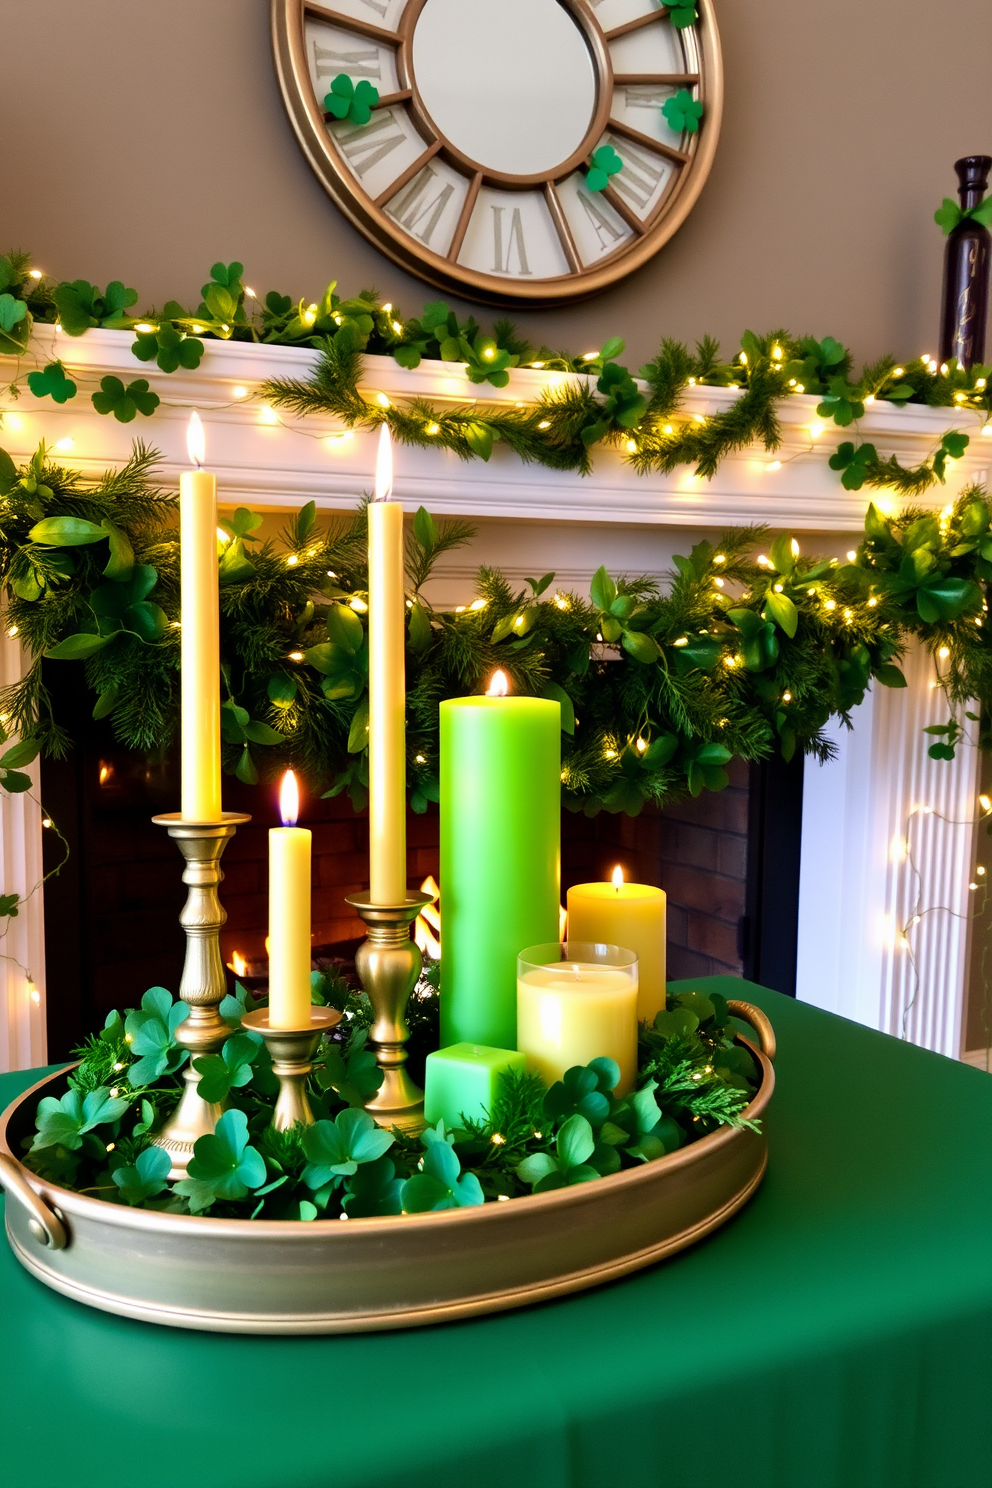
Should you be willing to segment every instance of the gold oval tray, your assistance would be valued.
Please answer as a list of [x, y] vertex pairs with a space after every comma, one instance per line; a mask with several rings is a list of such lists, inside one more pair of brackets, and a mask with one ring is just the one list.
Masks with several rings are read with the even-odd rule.
[[[26, 1090], [0, 1117], [0, 1182], [7, 1192], [6, 1227], [13, 1252], [30, 1273], [55, 1290], [96, 1308], [159, 1324], [223, 1332], [301, 1334], [367, 1331], [432, 1324], [542, 1301], [622, 1277], [694, 1243], [728, 1220], [753, 1195], [766, 1169], [767, 1147], [764, 1133], [723, 1128], [668, 1156], [590, 1183], [480, 1207], [389, 1218], [300, 1222], [238, 1220], [165, 1214], [98, 1200], [41, 1180], [15, 1159], [22, 1139], [33, 1131], [37, 1099], [65, 1089], [65, 1069]], [[761, 1085], [746, 1114], [761, 1118], [773, 1093], [774, 1035], [765, 1015], [748, 1003], [732, 1001], [729, 1009], [757, 1030], [762, 1048], [737, 1035], [761, 1066]]]

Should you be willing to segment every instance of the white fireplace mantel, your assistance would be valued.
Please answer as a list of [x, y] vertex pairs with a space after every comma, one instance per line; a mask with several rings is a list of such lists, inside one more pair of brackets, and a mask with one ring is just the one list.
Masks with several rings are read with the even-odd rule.
[[[71, 463], [89, 472], [126, 458], [136, 437], [161, 450], [164, 482], [175, 483], [188, 462], [185, 439], [189, 410], [197, 408], [206, 427], [208, 460], [225, 498], [257, 507], [291, 508], [314, 498], [323, 507], [348, 507], [371, 482], [374, 434], [345, 434], [334, 419], [276, 414], [259, 403], [259, 389], [268, 378], [306, 378], [316, 359], [312, 350], [209, 341], [198, 370], [167, 375], [130, 355], [131, 334], [97, 329], [75, 339], [52, 327], [40, 327], [30, 347], [39, 367], [55, 356], [87, 379], [74, 399], [61, 406], [26, 393], [4, 418], [3, 444], [15, 458], [31, 453], [39, 441], [72, 440]], [[824, 456], [843, 436], [830, 425], [814, 441], [816, 398], [800, 394], [779, 405], [784, 445], [772, 454], [755, 448], [727, 458], [711, 481], [697, 479], [689, 470], [640, 478], [613, 450], [595, 449], [592, 474], [584, 477], [525, 464], [508, 449], [497, 446], [490, 462], [466, 464], [450, 451], [397, 449], [395, 495], [410, 511], [425, 502], [436, 515], [717, 528], [751, 522], [802, 531], [851, 532], [861, 529], [866, 494], [846, 492]], [[970, 480], [985, 478], [992, 450], [980, 436], [981, 422], [975, 413], [878, 403], [868, 409], [860, 429], [884, 457], [892, 453], [912, 464], [929, 454], [949, 428], [973, 434], [971, 445], [935, 498], [940, 506]], [[362, 389], [397, 400], [420, 396], [455, 405], [530, 401], [549, 387], [568, 380], [564, 375], [517, 368], [505, 390], [471, 385], [460, 364], [425, 362], [415, 372], [403, 369], [390, 357], [366, 356]], [[88, 396], [107, 373], [128, 381], [143, 376], [164, 401], [153, 417], [124, 425], [95, 414]], [[691, 416], [718, 413], [739, 396], [735, 389], [695, 388], [686, 397], [683, 411]]]
[[[834, 764], [806, 769], [800, 923], [800, 997], [949, 1054], [959, 1054], [966, 962], [968, 892], [975, 837], [971, 826], [956, 828], [943, 850], [932, 833], [922, 851], [937, 899], [949, 910], [919, 944], [920, 989], [907, 1016], [907, 971], [893, 927], [904, 922], [909, 886], [906, 866], [887, 857], [891, 837], [923, 795], [950, 816], [969, 816], [976, 789], [975, 751], [963, 749], [953, 764], [929, 762], [921, 726], [943, 714], [930, 663], [919, 653], [908, 666], [909, 688], [894, 694], [880, 688], [859, 711], [856, 732]], [[631, 570], [660, 573], [658, 542], [669, 528], [708, 531], [754, 523], [821, 535], [839, 551], [861, 530], [870, 492], [846, 493], [824, 457], [845, 436], [829, 425], [814, 438], [816, 398], [797, 396], [780, 406], [783, 442], [778, 452], [751, 449], [726, 459], [711, 482], [686, 472], [641, 478], [613, 451], [595, 450], [593, 473], [586, 478], [529, 465], [498, 445], [490, 462], [466, 464], [447, 451], [397, 449], [395, 495], [410, 512], [423, 503], [437, 516], [469, 517], [487, 524], [488, 548], [469, 555], [477, 561], [504, 561], [511, 577], [530, 571], [538, 531], [552, 523], [567, 562], [558, 565], [560, 583], [585, 584], [604, 558], [604, 546], [625, 532]], [[190, 409], [198, 409], [206, 429], [208, 457], [225, 502], [284, 512], [313, 499], [324, 509], [349, 508], [369, 486], [374, 463], [374, 436], [344, 432], [333, 420], [273, 413], [258, 393], [267, 378], [305, 378], [315, 359], [311, 351], [209, 341], [199, 369], [167, 375], [131, 357], [129, 333], [95, 330], [78, 339], [42, 326], [19, 370], [59, 357], [81, 380], [77, 397], [61, 407], [25, 394], [4, 404], [0, 443], [19, 462], [45, 440], [70, 464], [91, 475], [126, 459], [138, 437], [162, 451], [161, 484], [173, 487], [188, 464], [184, 440]], [[43, 898], [36, 891], [7, 930], [0, 980], [0, 1068], [41, 1062], [44, 1057]], [[970, 448], [927, 502], [940, 507], [971, 481], [985, 481], [992, 448], [976, 414], [878, 403], [861, 420], [861, 435], [909, 465], [926, 458], [949, 428], [972, 434]], [[453, 404], [528, 401], [558, 379], [557, 374], [516, 369], [506, 390], [474, 387], [456, 364], [427, 362], [411, 373], [389, 358], [366, 357], [363, 387], [397, 401], [419, 396]], [[28, 895], [40, 876], [42, 818], [36, 795], [0, 798], [0, 891]], [[94, 412], [88, 395], [108, 373], [127, 381], [145, 376], [163, 401], [153, 418], [124, 425]], [[683, 412], [704, 417], [729, 406], [736, 390], [696, 387], [686, 398]], [[16, 640], [3, 636], [4, 679], [13, 680], [21, 663]], [[12, 380], [17, 364], [4, 358], [4, 381]]]

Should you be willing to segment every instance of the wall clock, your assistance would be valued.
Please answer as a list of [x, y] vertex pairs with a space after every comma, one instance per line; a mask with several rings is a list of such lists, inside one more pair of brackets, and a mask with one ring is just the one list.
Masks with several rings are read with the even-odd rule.
[[[591, 295], [639, 267], [671, 237], [694, 205], [711, 165], [719, 130], [722, 101], [721, 57], [712, 0], [687, 0], [672, 9], [653, 0], [334, 0], [330, 6], [303, 0], [272, 0], [275, 57], [286, 106], [302, 148], [338, 208], [395, 262], [432, 283], [484, 302], [515, 305], [572, 300]], [[370, 113], [358, 106], [342, 119], [324, 105], [333, 81], [348, 78], [358, 100], [378, 97]]]

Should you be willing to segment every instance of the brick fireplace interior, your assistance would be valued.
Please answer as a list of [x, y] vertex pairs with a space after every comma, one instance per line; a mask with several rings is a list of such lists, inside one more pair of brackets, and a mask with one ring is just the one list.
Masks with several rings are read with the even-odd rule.
[[[150, 816], [174, 809], [180, 787], [175, 753], [148, 762], [119, 749], [104, 723], [79, 724], [93, 705], [81, 682], [67, 673], [57, 681], [59, 710], [72, 711], [77, 747], [67, 759], [43, 764], [42, 801], [70, 844], [69, 862], [45, 885], [46, 945], [50, 1058], [61, 1058], [114, 1007], [136, 1005], [147, 986], [162, 985], [177, 991], [185, 942], [177, 918], [185, 896], [178, 850]], [[573, 883], [607, 877], [619, 862], [628, 879], [660, 885], [668, 894], [669, 975], [672, 979], [722, 973], [745, 974], [788, 993], [794, 992], [802, 768], [733, 764], [729, 788], [633, 818], [603, 812], [593, 818], [564, 812], [562, 827], [562, 894]], [[363, 931], [343, 899], [367, 886], [368, 819], [342, 798], [305, 800], [300, 822], [313, 831], [313, 921], [315, 954], [348, 954]], [[221, 944], [227, 964], [242, 956], [252, 970], [263, 970], [267, 901], [267, 828], [277, 824], [275, 783], [248, 788], [225, 776], [225, 806], [252, 813], [252, 824], [240, 828], [225, 853], [222, 898], [228, 917]], [[411, 888], [438, 872], [438, 814], [433, 805], [426, 815], [408, 817], [408, 877]], [[46, 832], [46, 868], [58, 861], [61, 848], [52, 832]]]

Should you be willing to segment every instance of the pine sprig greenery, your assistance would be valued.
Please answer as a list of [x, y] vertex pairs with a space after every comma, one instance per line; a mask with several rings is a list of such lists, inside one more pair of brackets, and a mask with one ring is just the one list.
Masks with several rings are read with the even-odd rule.
[[[419, 812], [438, 800], [438, 706], [446, 698], [484, 691], [494, 670], [505, 671], [515, 692], [552, 698], [562, 706], [562, 795], [570, 810], [628, 812], [727, 784], [727, 763], [801, 751], [827, 758], [824, 727], [833, 714], [846, 720], [871, 684], [905, 685], [897, 663], [911, 635], [942, 654], [941, 676], [952, 710], [972, 698], [989, 711], [992, 673], [984, 610], [992, 565], [992, 506], [980, 487], [970, 487], [938, 516], [912, 506], [892, 517], [869, 505], [862, 545], [849, 564], [809, 558], [784, 534], [755, 555], [766, 534], [759, 528], [738, 529], [679, 558], [665, 593], [650, 579], [596, 573], [589, 596], [551, 590], [553, 574], [533, 579], [517, 592], [492, 568], [479, 569], [475, 602], [454, 612], [435, 611], [422, 592], [438, 555], [470, 539], [471, 529], [417, 512], [408, 536], [407, 765], [411, 804]], [[7, 730], [57, 756], [73, 742], [54, 721], [47, 685], [53, 669], [74, 661], [85, 667], [97, 717], [106, 717], [125, 747], [158, 751], [174, 736], [178, 720], [179, 550], [173, 498], [154, 484], [157, 455], [140, 444], [122, 468], [94, 481], [51, 461], [43, 447], [20, 470], [0, 451], [0, 580], [6, 587], [5, 625], [20, 634], [32, 660], [23, 678], [0, 695]], [[243, 507], [227, 522], [218, 557], [222, 625], [223, 749], [225, 767], [247, 784], [292, 766], [315, 793], [347, 791], [358, 809], [367, 798], [366, 508], [323, 527], [311, 502], [275, 542], [254, 537], [259, 520]]]
[[[449, 1130], [442, 1121], [419, 1136], [380, 1130], [363, 1108], [381, 1084], [382, 1074], [366, 1047], [368, 1006], [338, 983], [314, 974], [314, 997], [332, 989], [346, 1017], [319, 1048], [307, 1086], [316, 1124], [276, 1133], [269, 1124], [278, 1087], [262, 1039], [239, 1026], [250, 996], [240, 985], [220, 1007], [232, 1031], [220, 1054], [194, 1063], [207, 1099], [228, 1102], [215, 1136], [197, 1143], [187, 1179], [168, 1184], [168, 1159], [152, 1145], [153, 1132], [178, 1101], [185, 1053], [173, 1035], [187, 1009], [161, 988], [149, 989], [139, 1010], [110, 1013], [104, 1028], [75, 1051], [79, 1065], [68, 1072], [66, 1094], [40, 1100], [34, 1134], [24, 1140], [24, 1163], [40, 1177], [108, 1201], [176, 1213], [307, 1221], [322, 1218], [384, 1216], [484, 1203], [594, 1179], [659, 1158], [723, 1126], [759, 1130], [745, 1111], [761, 1083], [757, 1062], [735, 1036], [727, 1005], [720, 996], [692, 992], [671, 996], [652, 1026], [641, 1025], [637, 1088], [621, 1099], [614, 1095], [620, 1068], [607, 1057], [570, 1070], [549, 1089], [536, 1074], [511, 1072], [504, 1076], [490, 1112]], [[418, 1026], [436, 1047], [438, 1019], [436, 976], [428, 975], [418, 989]]]
[[[503, 318], [488, 332], [471, 316], [461, 319], [442, 301], [433, 301], [409, 319], [372, 289], [342, 299], [333, 280], [314, 303], [272, 291], [259, 298], [243, 284], [243, 264], [215, 262], [195, 308], [174, 300], [136, 315], [138, 292], [116, 279], [103, 289], [84, 280], [54, 282], [34, 275], [28, 254], [14, 250], [0, 257], [0, 292], [11, 329], [0, 332], [0, 352], [20, 359], [8, 393], [67, 402], [90, 377], [81, 370], [69, 376], [61, 359], [29, 367], [32, 324], [58, 323], [70, 338], [97, 326], [128, 333], [135, 358], [166, 373], [196, 370], [210, 338], [313, 348], [318, 354], [309, 378], [272, 380], [262, 391], [269, 403], [297, 414], [331, 416], [349, 429], [373, 430], [385, 421], [398, 441], [417, 447], [450, 449], [463, 460], [488, 459], [499, 442], [524, 460], [586, 475], [600, 443], [617, 452], [638, 474], [667, 473], [687, 464], [702, 478], [712, 477], [723, 458], [756, 442], [771, 452], [781, 444], [778, 406], [793, 394], [817, 395], [819, 416], [856, 435], [867, 405], [878, 400], [992, 413], [991, 367], [940, 365], [927, 356], [898, 367], [889, 355], [865, 365], [855, 381], [851, 354], [833, 338], [795, 337], [783, 329], [760, 336], [746, 330], [738, 353], [725, 362], [717, 342], [706, 335], [691, 352], [684, 344], [663, 338], [658, 354], [633, 377], [618, 360], [625, 343], [617, 336], [583, 356], [531, 345]], [[395, 402], [362, 391], [364, 355], [392, 356], [403, 368], [414, 369], [425, 358], [461, 366], [468, 385], [505, 388], [515, 367], [565, 374], [536, 399], [440, 406], [417, 396]], [[929, 459], [911, 470], [859, 438], [823, 452], [848, 489], [889, 488], [914, 496], [944, 481], [947, 454], [956, 453], [944, 440]], [[113, 378], [89, 395], [97, 411], [124, 421], [152, 415], [160, 400], [140, 377], [127, 386]], [[711, 416], [686, 416], [680, 405], [692, 386], [733, 387], [740, 394], [731, 406]]]

